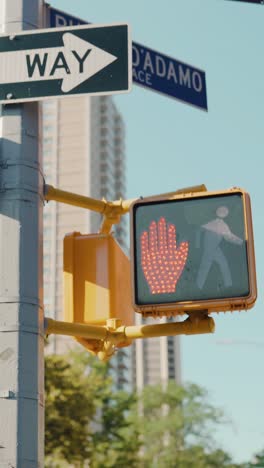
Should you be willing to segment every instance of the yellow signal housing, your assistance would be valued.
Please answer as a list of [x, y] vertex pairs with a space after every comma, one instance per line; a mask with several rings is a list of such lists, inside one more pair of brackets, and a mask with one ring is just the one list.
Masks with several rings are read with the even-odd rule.
[[106, 321], [113, 318], [119, 318], [124, 326], [133, 325], [134, 321], [134, 312], [132, 308], [131, 299], [130, 262], [128, 258], [112, 235], [104, 234], [80, 234], [78, 231], [65, 236], [64, 241], [64, 315], [67, 322], [83, 324], [106, 325]]

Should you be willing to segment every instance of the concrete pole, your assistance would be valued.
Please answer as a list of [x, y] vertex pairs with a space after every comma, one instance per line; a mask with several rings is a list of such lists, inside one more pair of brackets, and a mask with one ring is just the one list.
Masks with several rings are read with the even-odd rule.
[[[39, 153], [39, 126], [38, 103], [3, 105], [0, 121], [1, 138], [0, 143], [0, 468], [35, 468], [44, 466], [44, 385], [42, 272], [42, 217], [43, 195], [41, 164]], [[42, 26], [42, 0], [0, 0], [0, 23], [1, 33], [7, 34], [17, 32], [23, 29], [34, 29]]]

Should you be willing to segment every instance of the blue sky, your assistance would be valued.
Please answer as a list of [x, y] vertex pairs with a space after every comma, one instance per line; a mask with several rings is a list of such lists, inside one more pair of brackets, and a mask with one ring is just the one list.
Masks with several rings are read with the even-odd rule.
[[[264, 278], [264, 251], [263, 247], [264, 215], [263, 205], [264, 139], [264, 6], [221, 0], [165, 0], [161, 2], [141, 1], [125, 2], [120, 0], [88, 2], [83, 0], [52, 0], [52, 6], [91, 22], [101, 24], [130, 23], [133, 40], [205, 71], [207, 85], [208, 113], [191, 106], [134, 85], [131, 93], [117, 96], [115, 100], [125, 119], [127, 131], [127, 198], [134, 198], [171, 191], [182, 187], [204, 183], [209, 190], [219, 190], [237, 186], [247, 189], [251, 196], [253, 214], [258, 283], [258, 299], [255, 307], [249, 311], [215, 315], [216, 334], [181, 338], [183, 380], [196, 382], [208, 389], [211, 402], [225, 410], [226, 414], [234, 422], [231, 426], [218, 430], [217, 439], [238, 461], [248, 460], [257, 451], [264, 448], [264, 374], [263, 370], [264, 350], [264, 319], [262, 286]], [[224, 340], [231, 340], [231, 344], [222, 344]]]

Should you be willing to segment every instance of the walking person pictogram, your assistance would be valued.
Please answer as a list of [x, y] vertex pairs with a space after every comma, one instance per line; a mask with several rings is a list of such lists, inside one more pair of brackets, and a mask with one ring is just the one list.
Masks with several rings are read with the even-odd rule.
[[216, 212], [217, 218], [201, 226], [203, 235], [203, 253], [197, 276], [197, 285], [199, 289], [203, 288], [211, 268], [214, 263], [218, 265], [220, 269], [225, 287], [232, 287], [232, 279], [229, 264], [221, 248], [221, 244], [222, 240], [239, 245], [243, 245], [243, 239], [235, 235], [230, 229], [228, 225], [224, 220], [229, 213], [229, 209], [225, 205], [217, 208]]

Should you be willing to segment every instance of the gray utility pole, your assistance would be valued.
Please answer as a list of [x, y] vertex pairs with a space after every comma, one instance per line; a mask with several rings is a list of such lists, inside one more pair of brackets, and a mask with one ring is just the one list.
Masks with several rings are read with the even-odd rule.
[[[44, 398], [43, 317], [42, 278], [42, 217], [43, 195], [41, 165], [39, 154], [39, 126], [38, 103], [3, 105], [0, 120], [0, 295], [0, 467], [35, 468], [44, 466]], [[42, 0], [0, 0], [0, 22], [1, 34], [13, 34], [24, 29], [35, 29], [42, 26], [43, 8]]]

